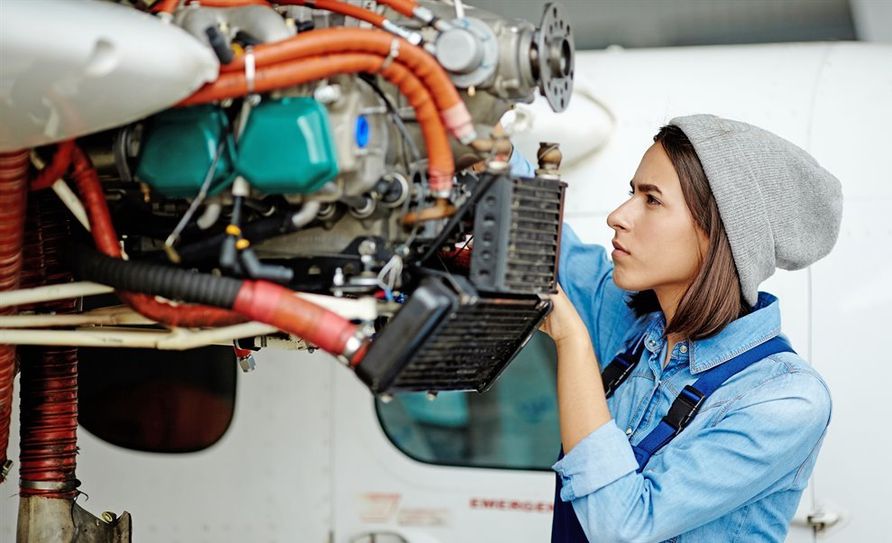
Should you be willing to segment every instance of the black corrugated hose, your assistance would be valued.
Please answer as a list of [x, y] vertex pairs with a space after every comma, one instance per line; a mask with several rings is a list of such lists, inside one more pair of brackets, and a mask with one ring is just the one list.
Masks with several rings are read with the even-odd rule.
[[137, 292], [160, 296], [168, 299], [228, 308], [232, 308], [244, 281], [237, 279], [190, 271], [151, 263], [125, 261], [105, 256], [89, 248], [81, 247], [71, 253], [70, 258], [75, 275], [82, 279], [111, 286], [118, 290]]

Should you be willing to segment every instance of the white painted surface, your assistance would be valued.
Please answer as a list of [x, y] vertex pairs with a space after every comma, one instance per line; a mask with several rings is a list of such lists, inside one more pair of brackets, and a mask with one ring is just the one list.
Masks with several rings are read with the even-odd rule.
[[[329, 357], [273, 350], [258, 353], [256, 371], [238, 376], [236, 410], [230, 429], [219, 442], [203, 452], [175, 455], [134, 452], [105, 444], [80, 427], [77, 475], [89, 499], [81, 498], [79, 503], [97, 517], [102, 511], [128, 511], [133, 515], [134, 541], [151, 543], [286, 542], [326, 543], [331, 522], [331, 386], [333, 371], [345, 371]], [[16, 467], [0, 491], [0, 541], [14, 542], [17, 510], [18, 471]], [[18, 415], [16, 406], [12, 425], [9, 456], [18, 464]]]
[[201, 85], [216, 78], [219, 64], [212, 51], [179, 27], [161, 22], [158, 18], [121, 5], [93, 0], [2, 0], [0, 6], [0, 151], [28, 148], [75, 137], [128, 123], [168, 108], [189, 95]]
[[892, 3], [887, 0], [850, 0], [852, 12], [855, 24], [857, 39], [872, 42], [892, 43]]

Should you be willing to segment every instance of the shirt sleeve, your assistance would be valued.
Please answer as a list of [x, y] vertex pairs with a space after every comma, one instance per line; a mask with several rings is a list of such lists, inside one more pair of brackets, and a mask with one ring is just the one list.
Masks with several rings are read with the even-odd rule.
[[629, 442], [612, 421], [591, 433], [554, 465], [563, 485], [560, 499], [571, 502], [582, 527], [590, 541], [662, 541], [703, 525], [771, 492], [789, 487], [820, 444], [830, 416], [830, 396], [824, 384], [812, 375], [791, 373], [774, 378], [740, 399], [709, 423], [686, 429], [694, 434], [678, 438], [653, 456], [640, 475]]
[[514, 146], [509, 161], [509, 167], [512, 175], [518, 177], [535, 177], [535, 169], [526, 157]]
[[613, 280], [613, 265], [607, 257], [606, 249], [599, 245], [582, 243], [571, 227], [565, 223], [562, 230], [559, 265], [559, 283], [576, 309], [588, 329], [596, 356], [602, 367], [609, 363], [622, 348], [626, 337], [636, 320], [634, 313], [627, 305], [628, 292], [616, 286]]

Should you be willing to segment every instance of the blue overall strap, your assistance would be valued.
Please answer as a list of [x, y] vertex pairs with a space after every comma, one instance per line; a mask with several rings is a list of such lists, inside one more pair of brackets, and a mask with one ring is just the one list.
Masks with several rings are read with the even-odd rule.
[[639, 466], [638, 472], [641, 472], [653, 454], [668, 443], [689, 424], [707, 398], [727, 380], [754, 363], [774, 354], [782, 352], [795, 352], [786, 339], [781, 336], [777, 336], [703, 373], [694, 384], [685, 386], [670, 407], [667, 414], [658, 425], [637, 445], [633, 445], [633, 451]]
[[633, 345], [624, 352], [617, 355], [604, 369], [601, 374], [602, 381], [606, 397], [610, 398], [615, 391], [630, 375], [641, 357], [644, 347], [644, 336], [642, 335]]

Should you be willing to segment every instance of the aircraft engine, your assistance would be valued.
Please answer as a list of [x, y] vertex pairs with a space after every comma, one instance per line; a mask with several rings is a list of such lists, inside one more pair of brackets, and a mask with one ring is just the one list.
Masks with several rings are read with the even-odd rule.
[[[8, 425], [16, 345], [35, 345], [36, 356], [74, 367], [77, 345], [182, 349], [233, 342], [244, 369], [251, 368], [250, 352], [262, 346], [322, 349], [344, 361], [378, 395], [397, 391], [486, 390], [538, 327], [551, 306], [546, 295], [554, 293], [564, 192], [557, 144], [542, 144], [536, 175], [520, 179], [509, 172], [510, 141], [494, 125], [516, 102], [532, 102], [537, 88], [556, 112], [568, 107], [574, 76], [572, 31], [560, 5], [547, 4], [538, 26], [454, 3], [419, 0], [340, 1], [330, 0], [135, 0], [118, 2], [44, 0], [12, 3], [2, 8], [0, 107], [0, 245], [2, 265], [0, 346], [0, 430]], [[37, 404], [46, 390], [69, 385], [57, 372], [29, 375], [21, 381]], [[77, 480], [43, 482], [35, 475], [31, 493], [69, 496]], [[123, 305], [84, 310], [78, 299], [114, 290]], [[55, 440], [54, 425], [35, 419], [27, 431]], [[23, 440], [23, 450], [38, 451], [31, 464], [43, 470], [40, 443], [29, 448]]]

